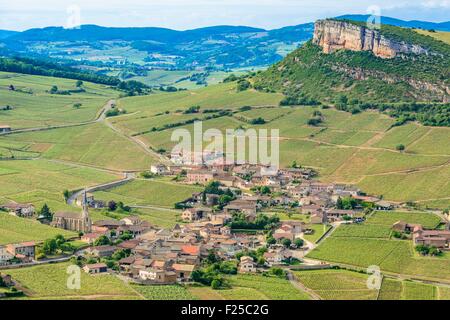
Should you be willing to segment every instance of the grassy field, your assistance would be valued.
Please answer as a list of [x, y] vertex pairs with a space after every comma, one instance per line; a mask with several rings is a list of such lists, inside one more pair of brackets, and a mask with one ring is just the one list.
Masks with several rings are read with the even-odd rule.
[[[340, 227], [328, 238], [314, 250], [307, 255], [310, 258], [321, 260], [364, 268], [373, 265], [379, 266], [382, 272], [386, 272], [411, 276], [420, 279], [441, 281], [450, 283], [450, 260], [446, 256], [434, 258], [428, 257], [421, 257], [415, 253], [411, 241], [401, 241], [385, 238], [387, 231], [387, 225], [378, 224], [372, 224], [369, 218], [369, 224], [362, 226], [352, 225]], [[382, 219], [381, 222], [387, 224], [386, 219]], [[380, 219], [380, 217], [375, 216], [374, 219]]]
[[[126, 115], [107, 119], [119, 130], [128, 135], [136, 135], [147, 147], [170, 149], [175, 143], [170, 141], [173, 129], [147, 133], [154, 127], [158, 128], [194, 118], [204, 118], [211, 113], [182, 114], [189, 107], [199, 105], [202, 111], [209, 109], [227, 109], [235, 111], [234, 115], [203, 121], [204, 130], [214, 128], [222, 130], [239, 128], [280, 129], [280, 161], [282, 166], [288, 166], [295, 160], [301, 165], [315, 167], [320, 173], [320, 179], [326, 182], [355, 183], [368, 194], [381, 195], [387, 200], [400, 201], [417, 201], [430, 207], [445, 208], [450, 206], [450, 148], [447, 142], [450, 137], [450, 128], [425, 127], [412, 123], [390, 129], [395, 120], [379, 113], [370, 111], [353, 115], [330, 108], [326, 109], [315, 107], [277, 107], [282, 97], [278, 94], [257, 92], [252, 90], [237, 92], [234, 82], [210, 86], [193, 91], [182, 91], [174, 93], [157, 93], [146, 96], [129, 97], [118, 100], [118, 105], [128, 111]], [[53, 159], [60, 159], [118, 170], [143, 170], [157, 160], [125, 138], [100, 123], [86, 126], [42, 132], [27, 133], [0, 138], [0, 157], [43, 157]], [[0, 99], [0, 104], [18, 105], [11, 111], [1, 111], [6, 117], [4, 122], [23, 127], [79, 122], [92, 119], [106, 100], [116, 97], [118, 93], [104, 86], [85, 83], [86, 92], [73, 94], [69, 96], [51, 95], [46, 92], [54, 83], [62, 90], [73, 90], [76, 81], [5, 73], [0, 73], [0, 90], [4, 91]], [[175, 81], [186, 74], [180, 74], [155, 71], [149, 77], [156, 81]], [[318, 127], [306, 124], [316, 110], [321, 112], [323, 121]], [[257, 117], [263, 117], [267, 122], [263, 125], [252, 125], [248, 122]], [[6, 90], [10, 83], [19, 88], [15, 93]], [[72, 108], [75, 99], [84, 105], [79, 109]], [[396, 148], [400, 143], [406, 146], [405, 152], [397, 152]], [[254, 106], [253, 110], [239, 111], [242, 106]], [[181, 127], [192, 131], [192, 124]], [[214, 75], [218, 80], [223, 75]]]
[[291, 285], [288, 280], [272, 277], [267, 277], [260, 275], [240, 275], [226, 277], [231, 287], [226, 289], [214, 290], [208, 287], [196, 285], [188, 287], [189, 292], [195, 297], [200, 300], [309, 300], [309, 296], [305, 293], [300, 291]]
[[368, 275], [344, 270], [319, 270], [317, 271], [299, 271], [295, 272], [295, 275], [300, 282], [326, 300], [377, 300], [378, 290], [374, 289], [369, 289], [367, 286]]
[[[76, 90], [76, 80], [65, 79], [0, 72], [0, 106], [9, 105], [14, 108], [8, 111], [0, 111], [0, 123], [9, 125], [14, 129], [34, 127], [43, 127], [51, 125], [74, 123], [86, 121], [94, 119], [107, 100], [119, 96], [118, 92], [111, 89], [106, 86], [85, 82], [83, 86], [86, 92], [74, 93], [67, 95], [49, 94], [48, 92], [54, 84], [61, 90]], [[77, 103], [81, 103], [83, 105], [77, 109], [72, 106]], [[14, 92], [7, 89], [12, 85], [17, 89]]]
[[338, 237], [353, 238], [351, 237], [360, 238], [375, 238], [386, 239], [390, 237], [391, 231], [391, 227], [382, 225], [372, 225], [362, 224], [360, 225], [343, 225], [337, 228], [337, 230], [333, 233], [333, 237]]
[[[424, 227], [430, 229], [434, 229], [440, 224], [441, 220], [437, 215], [431, 213], [419, 212], [402, 212], [398, 211], [390, 212], [379, 211], [374, 213], [368, 218], [367, 223], [372, 225], [372, 224], [383, 226], [391, 228], [394, 223], [398, 221], [404, 221], [411, 224], [420, 224]], [[353, 227], [352, 225], [347, 227]], [[369, 226], [372, 228], [375, 226]]]
[[4, 272], [11, 275], [18, 282], [32, 293], [31, 298], [46, 299], [131, 299], [135, 299], [139, 298], [138, 294], [129, 286], [114, 276], [108, 275], [92, 276], [81, 271], [81, 284], [79, 290], [67, 289], [68, 278], [67, 269], [70, 264], [66, 263], [53, 264], [32, 267], [28, 268], [4, 270]]
[[184, 287], [177, 285], [147, 286], [133, 285], [133, 289], [134, 289], [142, 295], [148, 300], [195, 300], [195, 297]]
[[306, 240], [310, 241], [314, 243], [318, 241], [331, 227], [329, 226], [324, 225], [320, 224], [314, 224], [307, 227], [311, 229], [314, 231], [313, 234], [307, 235], [304, 236]]
[[[153, 71], [148, 71], [146, 76], [138, 76], [130, 78], [129, 80], [134, 80], [142, 82], [150, 86], [159, 86], [163, 85], [168, 86], [168, 85], [191, 90], [198, 89], [204, 87], [204, 85], [199, 85], [194, 82], [187, 80], [182, 80], [185, 78], [190, 76], [196, 72], [190, 71], [176, 70], [172, 71], [166, 70], [151, 70]], [[213, 85], [217, 84], [225, 79], [230, 73], [217, 71], [219, 72], [211, 72], [206, 79], [207, 85]], [[233, 72], [234, 74], [239, 75], [245, 72]]]
[[0, 138], [0, 144], [2, 141], [15, 143], [19, 143], [25, 146], [23, 151], [39, 151], [44, 158], [62, 160], [117, 170], [143, 170], [149, 168], [152, 163], [157, 162], [154, 158], [139, 147], [103, 124], [98, 123], [89, 125], [38, 132], [22, 133]]
[[440, 31], [432, 32], [425, 30], [416, 29], [416, 33], [417, 32], [421, 34], [427, 35], [444, 42], [448, 44], [450, 44], [450, 32]]
[[173, 208], [175, 203], [186, 199], [194, 193], [202, 190], [202, 188], [197, 186], [185, 185], [173, 182], [169, 182], [158, 180], [134, 180], [136, 181], [105, 191], [95, 192], [96, 199], [121, 201], [128, 205], [150, 205]]
[[[143, 143], [156, 149], [170, 150], [176, 143], [171, 141], [172, 129], [153, 132], [148, 132], [151, 128], [180, 122], [195, 118], [204, 118], [207, 114], [186, 115], [181, 112], [191, 106], [198, 105], [203, 109], [230, 109], [235, 111], [234, 115], [203, 121], [204, 130], [212, 128], [221, 130], [238, 128], [279, 129], [281, 138], [280, 145], [280, 162], [282, 166], [289, 166], [294, 160], [303, 165], [316, 168], [324, 181], [356, 184], [367, 193], [384, 196], [386, 200], [401, 201], [434, 201], [429, 204], [442, 208], [450, 206], [450, 184], [446, 181], [450, 180], [450, 151], [446, 142], [450, 137], [450, 130], [446, 128], [433, 128], [425, 127], [412, 123], [390, 129], [395, 120], [377, 112], [365, 112], [354, 115], [332, 109], [324, 109], [309, 107], [263, 107], [276, 105], [281, 97], [271, 94], [263, 94], [251, 91], [236, 92], [233, 84], [222, 84], [191, 92], [187, 91], [171, 94], [164, 93], [143, 97], [132, 97], [119, 100], [119, 104], [129, 111], [128, 115], [109, 120], [121, 130], [130, 134], [136, 134]], [[323, 122], [315, 127], [306, 124], [316, 110], [322, 113]], [[264, 125], [251, 125], [249, 121], [260, 116], [267, 121]], [[260, 107], [241, 112], [237, 109], [247, 104]], [[400, 143], [406, 146], [406, 151], [401, 153], [395, 150]], [[193, 124], [178, 127], [192, 131]], [[443, 148], [435, 148], [436, 143]]]
[[16, 243], [28, 241], [41, 241], [52, 238], [59, 234], [60, 234], [66, 237], [73, 237], [78, 235], [76, 233], [60, 229], [57, 229], [40, 223], [34, 220], [15, 217], [4, 212], [0, 212], [0, 245], [3, 245], [11, 243]]
[[207, 287], [195, 286], [189, 287], [189, 291], [198, 299], [203, 300], [288, 300], [309, 300], [309, 296], [305, 293], [296, 289], [290, 284], [288, 280], [271, 277], [266, 277], [259, 275], [239, 275], [227, 277], [231, 288], [216, 290]]
[[446, 287], [439, 287], [431, 285], [416, 282], [402, 281], [392, 279], [388, 278], [384, 278], [382, 284], [379, 296], [379, 300], [434, 300], [438, 299], [443, 300], [448, 300], [449, 298], [445, 294]]
[[[179, 210], [145, 209], [139, 208], [141, 209], [134, 209], [130, 214], [139, 215], [141, 219], [147, 221], [152, 224], [156, 226], [166, 228], [170, 228], [174, 227], [177, 223], [181, 224], [183, 222], [177, 221], [180, 219], [181, 211]], [[98, 210], [90, 210], [90, 217], [94, 222], [99, 220], [112, 219], [120, 220], [128, 216], [129, 214], [122, 213], [102, 211]]]
[[72, 190], [117, 180], [121, 177], [115, 175], [93, 169], [51, 162], [44, 160], [27, 160], [25, 161], [4, 161], [0, 162], [0, 198], [0, 203], [6, 203], [11, 200], [18, 202], [33, 203], [38, 210], [46, 202], [53, 211], [64, 210], [69, 210], [72, 208], [66, 205], [62, 196], [62, 192], [67, 189]]
[[[236, 299], [240, 298], [240, 300], [256, 299], [283, 300], [309, 300], [309, 296], [293, 287], [288, 280], [272, 277], [266, 277], [258, 275], [239, 275], [227, 277], [234, 291], [230, 292], [228, 296], [231, 296], [231, 299]], [[222, 296], [225, 290], [219, 292]], [[242, 290], [236, 288], [247, 288]]]

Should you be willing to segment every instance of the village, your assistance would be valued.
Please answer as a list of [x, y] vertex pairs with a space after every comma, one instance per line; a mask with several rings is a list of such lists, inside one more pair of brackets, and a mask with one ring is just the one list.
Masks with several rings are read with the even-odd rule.
[[[113, 219], [92, 221], [88, 211], [105, 207], [105, 202], [96, 200], [94, 194], [83, 192], [75, 203], [82, 209], [77, 212], [57, 212], [50, 217], [41, 215], [35, 218], [42, 223], [58, 228], [77, 232], [84, 246], [65, 257], [91, 275], [107, 273], [117, 275], [127, 281], [146, 285], [159, 284], [171, 284], [195, 281], [215, 287], [220, 285], [220, 273], [263, 273], [293, 265], [301, 265], [307, 268], [327, 268], [328, 264], [305, 259], [305, 255], [340, 224], [363, 223], [367, 215], [374, 211], [393, 211], [398, 205], [364, 193], [356, 187], [349, 185], [321, 183], [315, 179], [316, 173], [313, 169], [301, 167], [297, 165], [268, 174], [262, 165], [218, 165], [202, 166], [184, 165], [168, 166], [159, 164], [151, 166], [150, 171], [153, 176], [172, 176], [177, 178], [178, 183], [203, 186], [204, 190], [179, 203], [174, 204], [180, 211], [180, 222], [171, 228], [161, 228], [143, 220], [133, 213], [120, 220]], [[392, 230], [411, 239], [416, 246], [432, 247], [438, 250], [450, 250], [450, 233], [448, 224], [444, 230], [426, 230], [420, 225], [412, 225], [399, 221], [392, 226]], [[0, 247], [0, 268], [15, 267], [26, 267], [39, 261], [38, 252], [43, 245], [35, 242], [10, 243]], [[1, 206], [3, 214], [9, 214], [26, 219], [32, 219], [37, 215], [33, 204], [8, 203]], [[305, 236], [318, 231], [313, 225], [323, 225], [326, 231], [318, 239], [316, 243], [306, 240]], [[219, 265], [217, 273], [211, 277], [206, 270], [208, 266], [215, 263]], [[277, 213], [285, 213], [288, 219], [280, 219]], [[65, 239], [56, 239], [59, 245], [64, 245]], [[288, 218], [301, 215], [305, 220]], [[5, 282], [10, 279], [3, 275]]]

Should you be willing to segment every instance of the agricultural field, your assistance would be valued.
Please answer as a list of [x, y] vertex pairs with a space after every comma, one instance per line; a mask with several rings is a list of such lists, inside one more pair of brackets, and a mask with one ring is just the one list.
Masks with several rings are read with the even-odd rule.
[[[228, 296], [231, 299], [242, 300], [255, 299], [282, 300], [309, 300], [309, 296], [305, 293], [300, 291], [291, 285], [289, 281], [287, 280], [274, 277], [266, 277], [258, 275], [237, 275], [228, 277], [229, 282], [232, 287], [232, 292], [224, 293], [227, 289], [218, 292], [222, 295]], [[236, 289], [238, 288], [246, 288], [244, 289]]]
[[144, 296], [146, 300], [195, 300], [195, 297], [184, 287], [177, 285], [164, 285], [158, 286], [160, 285], [149, 286], [133, 285], [132, 288], [137, 291], [140, 295]]
[[[278, 104], [279, 96], [248, 91], [237, 93], [232, 82], [193, 91], [184, 91], [171, 94], [161, 93], [145, 97], [132, 97], [119, 100], [119, 105], [128, 110], [129, 114], [109, 120], [123, 132], [136, 135], [146, 145], [154, 149], [170, 150], [176, 143], [171, 141], [172, 129], [150, 132], [153, 127], [158, 128], [165, 125], [178, 123], [195, 118], [201, 119], [209, 115], [201, 113], [185, 115], [181, 112], [192, 106], [197, 105], [201, 107], [200, 111], [207, 109], [234, 109], [234, 115], [202, 121], [204, 130], [215, 128], [221, 130], [241, 128], [270, 129], [280, 129], [280, 166], [289, 166], [294, 160], [302, 165], [316, 168], [320, 174], [320, 179], [327, 182], [354, 183], [368, 193], [382, 196], [387, 200], [403, 202], [408, 201], [424, 202], [432, 200], [430, 204], [441, 208], [450, 206], [450, 184], [439, 176], [447, 177], [450, 173], [450, 151], [445, 148], [433, 148], [437, 144], [444, 146], [450, 135], [448, 128], [431, 128], [412, 123], [390, 129], [395, 120], [377, 112], [365, 112], [354, 115], [333, 109], [323, 109], [315, 107], [273, 107]], [[311, 126], [306, 123], [316, 111], [321, 111], [323, 122], [317, 126]], [[251, 125], [249, 121], [261, 116], [267, 122], [263, 125]], [[395, 149], [400, 143], [406, 146], [406, 152], [399, 152]], [[237, 109], [247, 105], [255, 106], [252, 110], [241, 111]], [[193, 124], [176, 127], [193, 131]]]
[[309, 296], [305, 293], [297, 289], [290, 284], [288, 280], [272, 277], [267, 277], [260, 275], [237, 275], [227, 277], [229, 283], [232, 287], [218, 290], [214, 290], [208, 287], [201, 286], [197, 285], [188, 287], [189, 292], [195, 297], [200, 300], [309, 300]]
[[[14, 129], [42, 127], [84, 122], [94, 120], [99, 111], [105, 104], [110, 99], [118, 97], [119, 92], [111, 89], [107, 86], [84, 82], [83, 86], [84, 92], [73, 92], [69, 95], [51, 94], [48, 92], [55, 84], [60, 91], [69, 90], [77, 90], [75, 80], [29, 75], [0, 72], [0, 106], [10, 105], [13, 110], [8, 110], [0, 111], [1, 124], [5, 124], [9, 125]], [[10, 85], [15, 86], [15, 91], [8, 90]], [[78, 109], [73, 106], [78, 103], [82, 104]]]
[[237, 92], [235, 83], [227, 83], [200, 89], [195, 91], [181, 91], [174, 93], [158, 93], [147, 96], [131, 97], [120, 99], [118, 102], [119, 107], [126, 109], [128, 113], [139, 112], [139, 116], [146, 115], [152, 115], [168, 111], [185, 110], [190, 107], [197, 105], [204, 109], [216, 109], [239, 108], [243, 106], [277, 106], [282, 97], [280, 94], [263, 93], [252, 90]]
[[359, 224], [357, 225], [343, 225], [339, 226], [335, 232], [333, 233], [333, 237], [344, 237], [349, 238], [347, 237], [364, 238], [375, 238], [386, 239], [390, 237], [391, 231], [391, 227], [389, 226], [379, 225]]
[[326, 300], [377, 300], [378, 290], [374, 289], [369, 289], [367, 286], [368, 275], [344, 270], [319, 270], [317, 271], [299, 271], [295, 272], [295, 275], [298, 280], [308, 288], [312, 290], [321, 297]]
[[396, 280], [384, 277], [383, 279], [381, 288], [378, 300], [446, 300], [450, 299], [450, 297], [445, 295], [446, 287], [436, 286], [421, 283], [417, 282], [403, 281]]
[[95, 199], [121, 201], [128, 205], [144, 205], [164, 207], [169, 208], [173, 208], [175, 203], [179, 202], [188, 198], [194, 193], [202, 190], [202, 188], [197, 186], [185, 185], [172, 182], [157, 180], [136, 180], [127, 184], [105, 191], [101, 191], [95, 192]]
[[314, 243], [318, 241], [331, 227], [331, 226], [324, 225], [320, 224], [313, 224], [307, 227], [311, 229], [314, 231], [313, 233], [308, 235], [304, 235], [304, 238], [309, 241]]
[[368, 218], [366, 223], [372, 225], [379, 225], [391, 228], [394, 223], [398, 221], [404, 221], [411, 224], [419, 224], [423, 225], [426, 229], [434, 229], [441, 223], [441, 219], [436, 215], [431, 213], [421, 212], [406, 212], [394, 211], [392, 212], [380, 211], [375, 212]]
[[164, 228], [173, 228], [177, 223], [180, 224], [184, 223], [180, 219], [181, 211], [172, 209], [146, 209], [140, 208], [138, 209], [133, 209], [130, 213], [102, 211], [100, 210], [90, 210], [90, 216], [93, 221], [112, 219], [119, 220], [124, 218], [130, 215], [138, 215], [142, 220], [147, 221], [152, 225]]
[[[413, 246], [410, 240], [398, 240], [383, 238], [386, 234], [383, 227], [389, 227], [386, 225], [371, 224], [371, 218], [368, 223], [364, 225], [363, 229], [359, 226], [355, 225], [345, 226], [344, 231], [339, 231], [340, 227], [328, 238], [314, 250], [307, 255], [310, 258], [363, 268], [373, 265], [379, 266], [383, 272], [413, 276], [418, 279], [441, 281], [450, 283], [450, 272], [446, 272], [450, 267], [450, 260], [446, 256], [433, 258], [431, 257], [422, 257], [415, 253]], [[374, 219], [379, 219], [381, 218], [375, 215]], [[385, 219], [381, 223], [387, 223]]]
[[6, 203], [10, 201], [15, 201], [21, 203], [33, 203], [37, 209], [40, 209], [46, 202], [53, 212], [60, 210], [74, 210], [71, 207], [65, 204], [62, 194], [63, 190], [75, 190], [117, 180], [121, 178], [120, 176], [110, 173], [89, 168], [47, 161], [48, 160], [25, 160], [21, 161], [4, 161], [0, 162], [0, 199], [0, 203]]
[[4, 137], [0, 137], [0, 143], [4, 142], [19, 143], [25, 145], [24, 151], [32, 150], [39, 151], [42, 157], [48, 159], [55, 159], [90, 165], [115, 170], [144, 170], [150, 167], [151, 163], [155, 163], [156, 161], [153, 156], [127, 139], [101, 123], [89, 125], [38, 132], [20, 133]]
[[442, 31], [431, 32], [427, 30], [416, 29], [416, 33], [417, 31], [418, 33], [430, 36], [436, 39], [444, 42], [448, 44], [450, 44], [450, 32]]
[[90, 276], [81, 270], [81, 284], [79, 290], [68, 289], [68, 279], [67, 268], [71, 265], [68, 263], [60, 263], [56, 264], [52, 264], [19, 269], [15, 269], [5, 270], [4, 272], [10, 275], [31, 293], [30, 299], [126, 299], [138, 299], [139, 296], [134, 289], [116, 277], [111, 275]]
[[[135, 76], [126, 80], [134, 80], [139, 81], [148, 85], [149, 86], [172, 86], [189, 90], [193, 90], [205, 87], [205, 85], [200, 85], [195, 82], [185, 79], [189, 77], [197, 72], [192, 71], [176, 70], [171, 71], [167, 70], [152, 70], [147, 72], [147, 76]], [[218, 84], [231, 74], [226, 72], [216, 71], [218, 72], [210, 72], [206, 79], [207, 85], [213, 85]], [[244, 74], [244, 72], [233, 72], [233, 74], [238, 75]]]
[[47, 239], [53, 238], [57, 235], [62, 235], [67, 238], [76, 237], [76, 233], [44, 225], [37, 221], [30, 219], [21, 218], [10, 215], [8, 213], [0, 211], [0, 245], [30, 241], [43, 241]]
[[221, 295], [219, 290], [215, 290], [209, 287], [202, 286], [198, 285], [192, 285], [188, 287], [188, 290], [196, 299], [201, 300], [224, 300], [225, 298]]

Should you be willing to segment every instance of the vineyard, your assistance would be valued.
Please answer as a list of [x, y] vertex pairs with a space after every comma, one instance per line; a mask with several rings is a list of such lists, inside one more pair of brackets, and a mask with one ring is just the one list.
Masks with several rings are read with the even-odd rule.
[[367, 223], [372, 224], [382, 225], [392, 227], [392, 225], [398, 221], [404, 221], [411, 224], [421, 224], [425, 228], [430, 229], [434, 229], [439, 225], [441, 221], [439, 217], [435, 215], [430, 213], [420, 212], [376, 212], [368, 219]]
[[[307, 300], [310, 298], [306, 294], [293, 287], [288, 280], [275, 277], [269, 277], [257, 275], [238, 275], [236, 276], [232, 276], [228, 278], [230, 284], [233, 288], [231, 292], [224, 293], [228, 290], [219, 291], [221, 295], [228, 296], [233, 299], [255, 299], [264, 298], [272, 300]], [[237, 288], [245, 288], [250, 290], [235, 289]]]
[[358, 273], [344, 270], [320, 270], [318, 271], [303, 271], [295, 272], [295, 275], [300, 282], [326, 300], [376, 300], [379, 291], [375, 289], [368, 289], [367, 285], [368, 275]]
[[391, 228], [383, 225], [378, 225], [362, 224], [360, 225], [342, 225], [333, 233], [333, 237], [341, 237], [374, 238], [389, 238], [391, 233]]
[[181, 286], [177, 285], [160, 285], [146, 286], [134, 285], [133, 287], [136, 291], [142, 295], [148, 300], [194, 300], [195, 298], [187, 289]]

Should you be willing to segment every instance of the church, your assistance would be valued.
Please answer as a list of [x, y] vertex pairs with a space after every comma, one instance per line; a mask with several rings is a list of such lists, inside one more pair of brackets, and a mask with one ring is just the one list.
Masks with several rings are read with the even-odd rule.
[[82, 211], [78, 213], [72, 212], [56, 212], [53, 217], [51, 225], [57, 228], [79, 232], [86, 233], [90, 233], [91, 231], [92, 222], [89, 216], [88, 205], [86, 197], [86, 192], [84, 192], [82, 206]]

